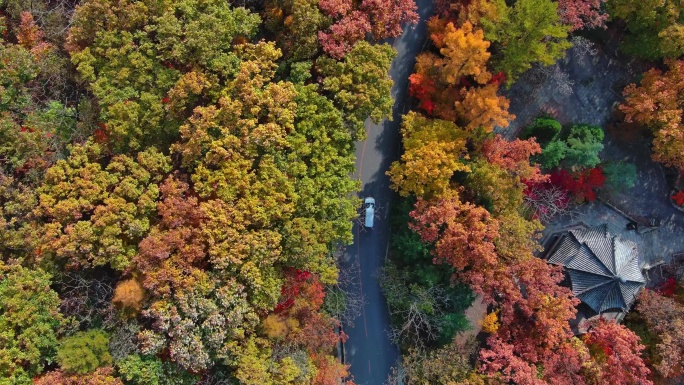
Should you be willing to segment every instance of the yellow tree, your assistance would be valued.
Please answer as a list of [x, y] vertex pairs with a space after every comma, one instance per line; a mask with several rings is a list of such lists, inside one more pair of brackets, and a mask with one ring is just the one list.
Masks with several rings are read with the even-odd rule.
[[403, 117], [402, 129], [403, 143], [405, 151], [400, 161], [393, 163], [388, 173], [394, 189], [404, 196], [412, 194], [421, 197], [442, 195], [449, 185], [449, 181], [455, 171], [466, 171], [470, 169], [461, 161], [466, 153], [466, 133], [452, 122], [436, 119], [427, 119], [416, 113], [411, 112]]
[[484, 32], [480, 29], [474, 29], [471, 23], [466, 21], [461, 28], [456, 28], [452, 22], [446, 25], [442, 41], [443, 45], [439, 51], [445, 58], [440, 59], [442, 67], [442, 74], [447, 83], [455, 84], [464, 76], [472, 76], [478, 83], [483, 84], [487, 83], [491, 78], [491, 73], [487, 71], [486, 64], [491, 54], [486, 50], [490, 47], [490, 42], [484, 40]]
[[508, 113], [509, 100], [502, 96], [497, 95], [498, 85], [494, 83], [483, 87], [474, 87], [467, 90], [463, 99], [455, 102], [455, 105], [458, 116], [463, 121], [465, 130], [471, 131], [479, 127], [483, 128], [487, 132], [491, 132], [496, 126], [507, 127], [511, 120], [515, 119], [515, 115]]

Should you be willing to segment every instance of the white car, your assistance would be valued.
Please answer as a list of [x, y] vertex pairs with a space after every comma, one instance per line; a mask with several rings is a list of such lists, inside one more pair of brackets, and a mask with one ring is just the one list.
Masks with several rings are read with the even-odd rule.
[[367, 228], [373, 228], [374, 223], [375, 199], [371, 197], [366, 197], [364, 201], [365, 213], [365, 219], [364, 226]]

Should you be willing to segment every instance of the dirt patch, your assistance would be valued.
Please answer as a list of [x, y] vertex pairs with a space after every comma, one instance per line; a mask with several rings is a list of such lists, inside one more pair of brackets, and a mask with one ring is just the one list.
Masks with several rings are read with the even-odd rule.
[[484, 303], [481, 295], [478, 295], [468, 309], [466, 309], [464, 313], [466, 318], [469, 322], [471, 326], [471, 329], [460, 333], [455, 337], [455, 340], [460, 342], [465, 341], [472, 337], [476, 337], [480, 333], [481, 329], [481, 322], [485, 315], [487, 311], [487, 307]]

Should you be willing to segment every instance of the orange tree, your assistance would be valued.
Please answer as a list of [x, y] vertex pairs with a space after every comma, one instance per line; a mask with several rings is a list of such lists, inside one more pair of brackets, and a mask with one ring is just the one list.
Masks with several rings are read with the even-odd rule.
[[636, 122], [647, 127], [653, 131], [655, 136], [653, 143], [653, 159], [666, 165], [684, 169], [684, 124], [683, 120], [684, 108], [684, 61], [671, 60], [666, 62], [669, 68], [665, 73], [655, 68], [645, 72], [639, 87], [634, 84], [628, 85], [623, 92], [626, 101], [619, 107], [626, 115], [626, 122]]

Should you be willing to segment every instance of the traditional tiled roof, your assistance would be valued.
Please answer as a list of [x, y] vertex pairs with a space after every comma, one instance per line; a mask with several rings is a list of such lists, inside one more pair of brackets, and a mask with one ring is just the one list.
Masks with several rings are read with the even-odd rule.
[[550, 263], [561, 265], [567, 269], [571, 281], [573, 293], [581, 300], [598, 313], [611, 309], [627, 310], [632, 304], [637, 293], [646, 282], [640, 271], [636, 243], [621, 238], [610, 233], [605, 225], [597, 227], [579, 230], [570, 230], [562, 237], [557, 246], [548, 259]]

